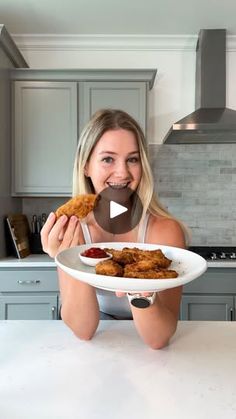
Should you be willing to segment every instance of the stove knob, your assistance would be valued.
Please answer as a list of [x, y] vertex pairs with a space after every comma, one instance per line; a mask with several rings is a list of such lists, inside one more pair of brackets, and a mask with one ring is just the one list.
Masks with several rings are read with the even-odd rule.
[[220, 256], [221, 259], [226, 259], [226, 255], [223, 251]]
[[236, 253], [234, 252], [230, 254], [230, 258], [232, 259], [236, 259]]
[[213, 261], [214, 260], [218, 258], [217, 257], [216, 253], [213, 252], [210, 257]]

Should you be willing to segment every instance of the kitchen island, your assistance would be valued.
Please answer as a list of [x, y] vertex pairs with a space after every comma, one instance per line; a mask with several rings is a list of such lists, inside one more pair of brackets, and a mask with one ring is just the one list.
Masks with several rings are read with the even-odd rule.
[[130, 418], [141, 419], [167, 418], [196, 419], [215, 418], [236, 419], [236, 322], [179, 322], [178, 329], [169, 346], [161, 350], [151, 350], [140, 340], [132, 321], [101, 321], [95, 337], [90, 341], [79, 341], [62, 321], [48, 321], [0, 321], [0, 416], [4, 419], [121, 419]]

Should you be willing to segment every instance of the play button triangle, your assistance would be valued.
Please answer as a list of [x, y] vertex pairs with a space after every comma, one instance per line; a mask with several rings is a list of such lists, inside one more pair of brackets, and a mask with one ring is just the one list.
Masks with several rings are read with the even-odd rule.
[[110, 201], [110, 218], [112, 218], [116, 217], [121, 214], [129, 210], [127, 209], [129, 208], [124, 207], [124, 206], [117, 203], [113, 201]]
[[94, 216], [97, 223], [102, 229], [114, 235], [124, 234], [134, 229], [141, 219], [143, 210], [142, 204], [137, 193], [129, 188], [115, 189], [109, 187], [102, 190], [99, 194], [94, 210]]

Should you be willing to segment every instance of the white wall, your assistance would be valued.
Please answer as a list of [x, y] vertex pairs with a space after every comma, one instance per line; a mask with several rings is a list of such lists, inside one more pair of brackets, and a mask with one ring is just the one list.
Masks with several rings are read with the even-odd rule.
[[[78, 68], [82, 69], [95, 68], [157, 68], [158, 72], [153, 90], [150, 92], [149, 105], [148, 138], [150, 143], [162, 143], [164, 137], [172, 124], [195, 109], [195, 93], [194, 89], [195, 81], [195, 50], [196, 38], [192, 38], [192, 47], [186, 46], [186, 38], [183, 40], [181, 48], [178, 42], [173, 42], [172, 46], [165, 41], [163, 37], [160, 37], [159, 48], [144, 48], [146, 47], [132, 49], [111, 47], [104, 49], [98, 47], [92, 48], [90, 46], [81, 48], [62, 45], [55, 44], [55, 50], [46, 42], [40, 46], [35, 44], [35, 49], [32, 41], [30, 47], [26, 45], [30, 38], [28, 38], [25, 44], [21, 41], [18, 46], [25, 58], [31, 68]], [[227, 52], [227, 105], [236, 109], [236, 87], [235, 81], [236, 65], [236, 50], [233, 48]], [[167, 45], [166, 49], [162, 46]]]

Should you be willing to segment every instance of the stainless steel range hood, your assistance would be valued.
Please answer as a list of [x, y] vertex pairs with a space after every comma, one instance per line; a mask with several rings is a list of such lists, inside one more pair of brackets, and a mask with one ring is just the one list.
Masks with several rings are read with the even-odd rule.
[[192, 113], [175, 123], [173, 125], [164, 139], [164, 143], [173, 144], [225, 143], [236, 143], [236, 111], [225, 107], [226, 101], [226, 29], [204, 30], [200, 31], [196, 49], [196, 71], [195, 100], [196, 110]]

